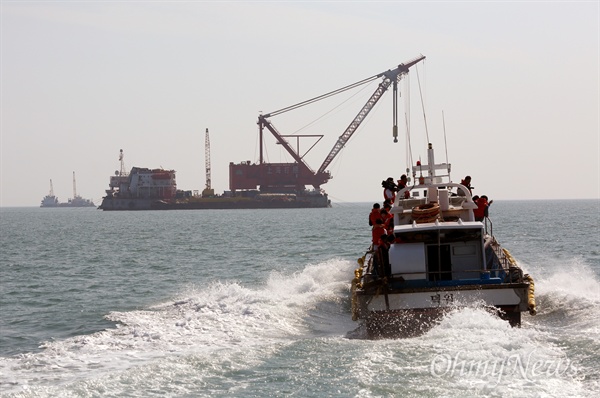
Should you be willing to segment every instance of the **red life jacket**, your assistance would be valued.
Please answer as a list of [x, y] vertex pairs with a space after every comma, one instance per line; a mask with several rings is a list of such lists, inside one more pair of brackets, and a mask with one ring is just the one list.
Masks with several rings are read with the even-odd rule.
[[387, 217], [384, 221], [384, 227], [386, 230], [388, 234], [393, 234], [394, 223], [393, 218], [394, 218], [393, 214], [388, 214]]
[[382, 235], [386, 235], [386, 230], [383, 224], [378, 224], [373, 227], [372, 232], [372, 241], [374, 245], [377, 245]]
[[371, 213], [369, 215], [369, 225], [372, 226], [376, 225], [376, 221], [379, 217], [380, 219], [380, 209], [372, 209]]
[[485, 215], [485, 210], [488, 206], [488, 201], [484, 198], [479, 198], [476, 203], [478, 207], [478, 208], [473, 210], [474, 215], [476, 219], [483, 219]]
[[[402, 181], [400, 180], [398, 180], [398, 192], [405, 188], [406, 188], [406, 184], [402, 183]], [[410, 197], [410, 193], [408, 190], [404, 192], [404, 199], [408, 199]]]

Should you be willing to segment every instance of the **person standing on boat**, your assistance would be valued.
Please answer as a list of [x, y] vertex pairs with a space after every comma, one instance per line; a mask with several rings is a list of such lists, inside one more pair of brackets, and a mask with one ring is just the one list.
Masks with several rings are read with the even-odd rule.
[[[468, 176], [468, 175], [462, 180], [461, 181], [461, 185], [465, 186], [469, 191], [469, 194], [472, 194], [472, 189], [475, 188], [471, 186], [471, 176]], [[459, 188], [458, 191], [458, 196], [466, 196], [466, 192]]]
[[387, 180], [383, 181], [382, 182], [382, 186], [384, 189], [383, 193], [384, 199], [384, 200], [390, 202], [388, 203], [393, 204], [395, 200], [397, 187], [392, 177], [387, 178]]
[[382, 235], [387, 235], [387, 232], [384, 226], [384, 222], [380, 215], [380, 217], [376, 219], [375, 224], [372, 229], [372, 237], [373, 249], [376, 250], [379, 243], [379, 241]]
[[370, 214], [369, 215], [369, 226], [374, 226], [375, 224], [376, 219], [380, 217], [380, 204], [378, 203], [374, 203], [373, 207]]
[[483, 221], [489, 214], [488, 210], [490, 205], [494, 202], [492, 200], [488, 202], [488, 197], [485, 195], [480, 196], [476, 201], [478, 208], [473, 210], [474, 215], [476, 221]]
[[386, 235], [382, 235], [379, 240], [376, 255], [377, 260], [376, 263], [378, 265], [377, 270], [378, 274], [382, 276], [391, 276], [391, 266], [389, 260], [389, 249], [391, 244], [394, 243], [394, 234], [388, 234]]
[[391, 214], [391, 206], [388, 204], [384, 204], [384, 208], [380, 210], [380, 217], [383, 221], [384, 228], [386, 229], [388, 235], [389, 234], [393, 234], [394, 223], [393, 220], [393, 214]]
[[[408, 182], [407, 177], [404, 173], [399, 180], [397, 182], [397, 190], [399, 193], [402, 189], [406, 188]], [[410, 194], [408, 190], [405, 192], [404, 193], [404, 199], [408, 199], [410, 196]]]

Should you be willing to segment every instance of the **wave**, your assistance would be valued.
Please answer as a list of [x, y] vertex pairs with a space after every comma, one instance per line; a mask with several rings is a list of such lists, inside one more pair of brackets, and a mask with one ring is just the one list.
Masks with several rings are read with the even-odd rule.
[[561, 327], [572, 333], [594, 333], [598, 336], [599, 328], [597, 321], [600, 317], [600, 280], [595, 270], [580, 257], [563, 260], [551, 259], [542, 266], [536, 266], [533, 275], [535, 282], [536, 298], [538, 313], [534, 318], [536, 325], [551, 327]]
[[[576, 333], [598, 335], [594, 320], [598, 318], [599, 284], [593, 270], [582, 261], [571, 261], [567, 270], [542, 272], [534, 266], [531, 272], [535, 279], [539, 313], [535, 316], [523, 315], [523, 328], [513, 328], [478, 305], [452, 310], [432, 329], [422, 336], [398, 341], [360, 341], [344, 338], [357, 324], [350, 320], [349, 284], [355, 264], [347, 260], [334, 259], [317, 264], [308, 264], [295, 273], [271, 272], [257, 285], [218, 281], [184, 287], [172, 300], [139, 310], [109, 313], [106, 318], [117, 323], [117, 327], [92, 334], [43, 343], [43, 352], [24, 354], [10, 358], [0, 358], [0, 387], [4, 393], [35, 396], [58, 395], [66, 388], [74, 395], [82, 391], [144, 396], [148, 391], [161, 391], [161, 380], [174, 378], [185, 393], [202, 386], [210, 386], [219, 392], [228, 391], [223, 385], [232, 373], [243, 375], [246, 369], [253, 369], [269, 357], [280, 361], [278, 352], [290, 346], [311, 347], [315, 345], [301, 342], [324, 338], [335, 350], [322, 353], [333, 358], [348, 350], [357, 353], [357, 362], [351, 366], [366, 369], [362, 380], [369, 385], [368, 375], [373, 374], [372, 386], [376, 389], [382, 378], [396, 379], [397, 372], [378, 373], [370, 371], [382, 357], [397, 361], [403, 372], [417, 372], [418, 378], [404, 380], [407, 386], [419, 392], [425, 374], [431, 387], [430, 395], [445, 395], [448, 391], [479, 390], [483, 394], [514, 396], [557, 395], [566, 386], [576, 395], [591, 387], [581, 383], [580, 378], [593, 375], [598, 355], [589, 352], [599, 348]], [[562, 366], [543, 370], [552, 373], [543, 384], [531, 378], [532, 366], [541, 361]], [[459, 372], [465, 365], [471, 368], [466, 376]], [[473, 364], [488, 368], [472, 370]], [[284, 366], [294, 362], [291, 358]]]
[[257, 346], [260, 353], [279, 344], [324, 333], [343, 335], [347, 329], [344, 323], [349, 318], [348, 285], [353, 265], [344, 260], [334, 259], [323, 263], [306, 266], [302, 271], [289, 275], [272, 271], [261, 286], [248, 287], [234, 282], [212, 282], [204, 286], [189, 286], [174, 300], [141, 310], [109, 313], [106, 318], [117, 323], [116, 328], [57, 341], [49, 341], [42, 344], [43, 352], [22, 354], [11, 358], [0, 358], [0, 387], [5, 391], [17, 391], [34, 384], [37, 391], [52, 390], [58, 386], [119, 374], [132, 368], [147, 366], [160, 359], [191, 356], [223, 358], [243, 354], [248, 361]]

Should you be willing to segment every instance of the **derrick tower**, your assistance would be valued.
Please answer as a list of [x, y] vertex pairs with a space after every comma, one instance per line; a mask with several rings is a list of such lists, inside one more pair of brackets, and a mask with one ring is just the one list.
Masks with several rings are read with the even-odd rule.
[[214, 196], [214, 190], [211, 186], [211, 171], [210, 150], [210, 146], [209, 131], [206, 127], [205, 134], [205, 173], [206, 183], [205, 188], [202, 192], [202, 197], [209, 197]]

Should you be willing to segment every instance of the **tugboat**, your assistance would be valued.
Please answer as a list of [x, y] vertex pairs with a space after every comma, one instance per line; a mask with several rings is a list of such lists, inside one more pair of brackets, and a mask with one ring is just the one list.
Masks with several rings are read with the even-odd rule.
[[424, 333], [432, 327], [450, 310], [479, 304], [506, 320], [513, 326], [520, 326], [522, 312], [536, 313], [533, 278], [524, 272], [506, 249], [502, 248], [493, 233], [492, 221], [486, 216], [476, 219], [474, 211], [479, 206], [474, 202], [470, 187], [450, 181], [450, 164], [436, 164], [432, 144], [428, 145], [428, 164], [422, 165], [419, 160], [412, 168], [412, 185], [398, 190], [391, 211], [393, 218], [393, 233], [387, 237], [388, 244], [374, 245], [358, 260], [359, 266], [356, 270], [352, 284], [352, 318], [360, 322], [368, 338], [411, 337]]

